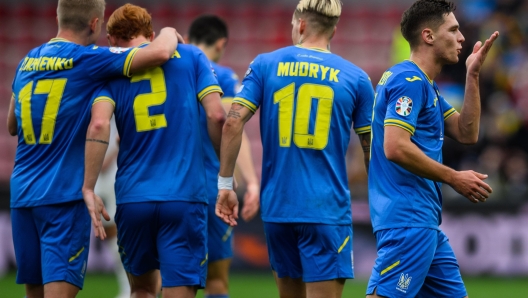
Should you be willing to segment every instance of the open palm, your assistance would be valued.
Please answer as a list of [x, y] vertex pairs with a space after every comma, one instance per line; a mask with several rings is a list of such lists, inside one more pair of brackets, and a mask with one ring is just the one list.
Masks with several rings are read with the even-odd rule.
[[492, 46], [494, 42], [499, 36], [499, 32], [495, 31], [490, 37], [490, 38], [485, 41], [483, 45], [481, 41], [478, 41], [475, 45], [472, 54], [467, 58], [466, 63], [467, 70], [469, 74], [473, 74], [477, 75], [479, 73], [488, 53]]

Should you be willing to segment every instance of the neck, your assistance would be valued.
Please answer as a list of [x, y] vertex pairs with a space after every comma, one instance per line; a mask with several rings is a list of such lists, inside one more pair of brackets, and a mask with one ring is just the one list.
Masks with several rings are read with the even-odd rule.
[[199, 45], [194, 45], [196, 46], [205, 54], [208, 59], [209, 60], [214, 62], [217, 63], [219, 59], [216, 59], [216, 57], [214, 49], [203, 44], [197, 44]]
[[77, 33], [71, 30], [59, 29], [59, 31], [56, 37], [59, 38], [65, 39], [69, 41], [77, 44], [86, 46], [90, 44], [91, 43], [88, 36], [83, 32], [84, 33]]
[[139, 37], [132, 38], [132, 39], [128, 41], [120, 39], [117, 42], [116, 46], [126, 48], [138, 47], [140, 45], [146, 42], [151, 42], [146, 37], [142, 36], [137, 36]]
[[303, 47], [312, 48], [318, 48], [322, 49], [329, 50], [330, 42], [327, 38], [316, 36], [308, 36], [305, 38], [301, 37], [301, 38], [298, 44], [299, 45]]
[[410, 60], [417, 64], [421, 69], [428, 76], [430, 80], [434, 80], [440, 73], [443, 65], [435, 58], [432, 52], [426, 52], [418, 50], [411, 52]]

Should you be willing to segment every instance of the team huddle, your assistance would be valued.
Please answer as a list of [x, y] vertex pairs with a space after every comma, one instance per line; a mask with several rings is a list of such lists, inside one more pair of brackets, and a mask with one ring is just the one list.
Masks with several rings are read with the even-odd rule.
[[[440, 226], [442, 204], [441, 183], [446, 183], [473, 203], [484, 202], [493, 190], [484, 181], [487, 176], [473, 171], [457, 171], [441, 164], [444, 135], [464, 144], [474, 144], [478, 138], [480, 115], [479, 72], [498, 33], [494, 33], [483, 43], [477, 42], [466, 62], [467, 71], [464, 101], [460, 114], [443, 98], [435, 80], [444, 65], [457, 63], [464, 39], [454, 14], [455, 6], [446, 0], [418, 0], [402, 15], [401, 30], [411, 49], [411, 57], [385, 71], [375, 90], [369, 76], [360, 68], [330, 51], [330, 42], [335, 33], [342, 9], [340, 0], [300, 0], [291, 18], [293, 45], [257, 56], [250, 64], [240, 86], [233, 70], [217, 64], [225, 49], [228, 37], [226, 24], [216, 16], [199, 16], [190, 27], [187, 44], [174, 28], [163, 28], [156, 38], [149, 13], [138, 5], [126, 4], [113, 12], [106, 25], [110, 47], [95, 46], [103, 24], [105, 0], [59, 0], [57, 10], [58, 36], [31, 51], [21, 60], [14, 78], [8, 120], [8, 131], [19, 138], [11, 184], [11, 214], [17, 267], [17, 283], [25, 285], [26, 297], [75, 297], [84, 284], [91, 228], [97, 237], [106, 239], [102, 219], [111, 220], [102, 200], [94, 191], [109, 143], [112, 116], [120, 138], [115, 181], [117, 243], [123, 267], [127, 273], [132, 297], [195, 297], [197, 290], [205, 287], [205, 298], [228, 298], [228, 272], [232, 255], [232, 230], [239, 218], [239, 201], [236, 194], [235, 166], [239, 168], [247, 189], [241, 214], [244, 221], [255, 217], [260, 207], [271, 265], [280, 297], [341, 297], [346, 279], [354, 279], [352, 218], [345, 158], [352, 128], [358, 134], [368, 175], [370, 212], [378, 253], [366, 292], [367, 297], [468, 297], [455, 256]], [[243, 126], [259, 108], [263, 152], [262, 175], [259, 187]]]

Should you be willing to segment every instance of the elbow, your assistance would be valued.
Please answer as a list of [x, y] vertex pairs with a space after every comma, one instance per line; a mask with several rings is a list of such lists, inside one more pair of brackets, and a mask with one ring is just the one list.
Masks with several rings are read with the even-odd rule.
[[223, 109], [218, 111], [217, 111], [207, 114], [207, 117], [210, 122], [213, 123], [218, 126], [224, 126], [225, 121], [226, 123], [226, 118], [224, 110]]
[[105, 131], [110, 129], [110, 121], [107, 119], [92, 119], [88, 130], [88, 134], [89, 136], [93, 136], [98, 135]]
[[478, 135], [474, 136], [473, 136], [465, 138], [459, 139], [458, 142], [464, 145], [475, 145], [478, 141]]
[[396, 142], [396, 144], [392, 143], [389, 143], [385, 142], [384, 147], [384, 151], [386, 158], [390, 161], [395, 163], [399, 163], [403, 160], [404, 156], [404, 152]]
[[18, 128], [14, 127], [8, 125], [8, 131], [11, 136], [16, 136], [17, 134], [17, 129]]

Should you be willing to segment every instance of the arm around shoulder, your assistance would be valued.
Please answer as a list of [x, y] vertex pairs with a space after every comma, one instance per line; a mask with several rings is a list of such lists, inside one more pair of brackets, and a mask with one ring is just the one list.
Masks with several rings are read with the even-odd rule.
[[177, 47], [179, 35], [174, 28], [166, 27], [161, 30], [159, 36], [151, 43], [145, 47], [140, 49], [135, 54], [130, 69], [130, 74], [136, 73], [149, 68], [160, 66], [170, 59]]

